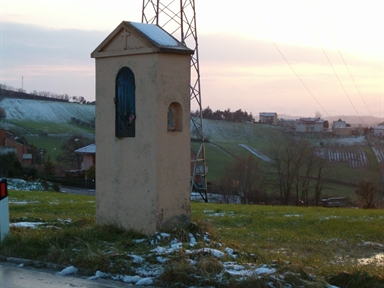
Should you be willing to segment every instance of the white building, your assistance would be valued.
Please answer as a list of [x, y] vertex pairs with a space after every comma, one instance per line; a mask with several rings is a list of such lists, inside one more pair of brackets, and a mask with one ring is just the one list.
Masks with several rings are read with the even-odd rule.
[[286, 127], [294, 129], [295, 127], [295, 120], [293, 119], [278, 119], [277, 121], [277, 125], [279, 126]]
[[277, 113], [273, 112], [260, 112], [259, 115], [259, 122], [269, 124], [276, 124], [277, 122]]
[[377, 126], [373, 127], [374, 133], [375, 136], [382, 137], [384, 136], [384, 122], [382, 123], [381, 123]]
[[299, 118], [301, 119], [297, 119], [295, 125], [295, 130], [298, 132], [322, 132], [324, 129], [324, 120], [319, 118]]
[[346, 121], [343, 121], [340, 119], [336, 121], [333, 121], [332, 128], [333, 132], [334, 131], [338, 129], [342, 129], [346, 128]]

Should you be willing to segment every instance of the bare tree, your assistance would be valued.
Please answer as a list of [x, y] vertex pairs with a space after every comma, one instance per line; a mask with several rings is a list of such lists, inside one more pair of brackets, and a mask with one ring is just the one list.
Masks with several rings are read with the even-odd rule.
[[269, 178], [271, 185], [279, 190], [281, 203], [287, 205], [292, 203], [294, 198], [296, 205], [300, 204], [308, 206], [311, 192], [314, 192], [316, 201], [320, 201], [321, 193], [326, 187], [327, 181], [324, 176], [328, 169], [327, 161], [315, 155], [311, 145], [306, 139], [289, 139], [283, 143], [277, 143], [271, 147], [269, 157], [273, 160], [271, 163], [271, 170], [269, 174]]
[[220, 182], [223, 195], [227, 200], [229, 195], [235, 195], [240, 197], [242, 204], [247, 204], [254, 203], [257, 197], [257, 193], [262, 190], [261, 173], [259, 167], [258, 159], [252, 155], [247, 156], [249, 157], [241, 157], [237, 159], [228, 167], [226, 172], [222, 178]]
[[328, 163], [326, 159], [318, 157], [315, 157], [316, 165], [315, 164], [314, 179], [314, 192], [315, 204], [318, 205], [320, 203], [323, 191], [328, 188], [329, 181], [328, 179], [330, 178], [331, 174], [331, 167], [329, 163]]
[[269, 176], [270, 183], [278, 189], [280, 194], [280, 199], [283, 204], [288, 205], [291, 198], [295, 190], [295, 183], [297, 186], [299, 174], [299, 170], [302, 162], [302, 156], [297, 148], [297, 141], [288, 139], [285, 143], [276, 143], [271, 147], [269, 152], [271, 160], [271, 166], [272, 170]]
[[310, 143], [304, 140], [300, 140], [298, 143], [296, 148], [298, 149], [300, 162], [297, 163], [297, 172], [296, 191], [296, 203], [308, 206], [309, 202], [309, 193], [311, 186], [311, 182], [315, 164], [315, 156], [312, 149]]
[[363, 207], [368, 209], [370, 208], [374, 208], [375, 204], [375, 200], [376, 201], [379, 195], [379, 191], [376, 184], [370, 179], [366, 179], [359, 182], [356, 189], [355, 188], [355, 193], [360, 203], [362, 203]]

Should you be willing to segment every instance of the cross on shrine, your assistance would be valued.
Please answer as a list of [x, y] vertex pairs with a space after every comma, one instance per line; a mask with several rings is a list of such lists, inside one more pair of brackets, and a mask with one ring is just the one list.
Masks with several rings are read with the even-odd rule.
[[124, 40], [125, 41], [125, 45], [124, 50], [127, 50], [128, 42], [128, 37], [130, 36], [130, 32], [128, 30], [124, 29], [121, 36]]

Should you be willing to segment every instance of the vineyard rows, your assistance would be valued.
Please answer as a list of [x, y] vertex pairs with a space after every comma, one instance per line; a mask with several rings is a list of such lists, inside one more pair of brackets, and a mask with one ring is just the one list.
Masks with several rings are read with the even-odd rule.
[[384, 147], [381, 147], [375, 146], [371, 149], [373, 149], [373, 153], [374, 152], [377, 159], [378, 163], [384, 163]]
[[325, 159], [331, 163], [344, 162], [348, 163], [349, 168], [364, 168], [369, 166], [369, 162], [366, 153], [362, 147], [356, 145], [352, 146], [341, 146], [322, 148], [318, 148], [314, 151], [316, 155]]

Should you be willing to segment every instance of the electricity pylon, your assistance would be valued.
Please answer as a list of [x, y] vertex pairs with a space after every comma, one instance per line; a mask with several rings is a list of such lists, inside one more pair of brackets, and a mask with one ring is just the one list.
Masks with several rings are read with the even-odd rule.
[[192, 149], [191, 154], [191, 192], [195, 191], [199, 192], [203, 199], [207, 202], [207, 182], [206, 173], [207, 173], [203, 126], [200, 78], [199, 64], [198, 41], [196, 23], [195, 0], [143, 0], [142, 13], [142, 22], [152, 24], [158, 25], [186, 46], [195, 51], [191, 58], [191, 87], [190, 91], [191, 109], [193, 104], [197, 104], [197, 115], [191, 117], [191, 135], [199, 145], [199, 149]]

